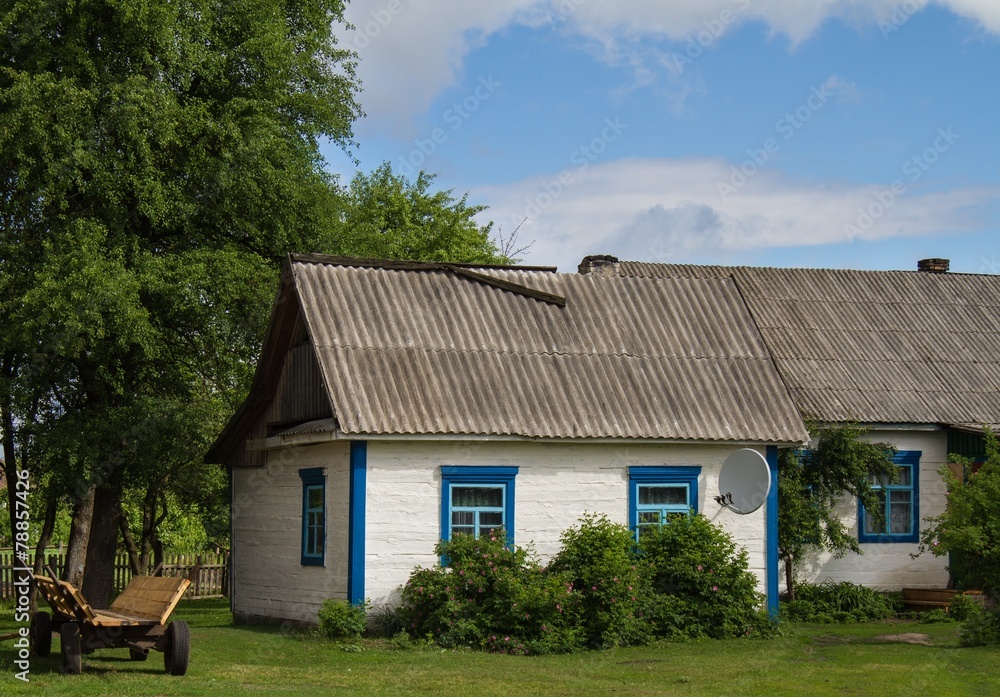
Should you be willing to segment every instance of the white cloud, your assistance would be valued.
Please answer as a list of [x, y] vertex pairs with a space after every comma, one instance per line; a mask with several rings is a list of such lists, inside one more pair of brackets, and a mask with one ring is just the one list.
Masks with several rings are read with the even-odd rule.
[[[652, 81], [654, 69], [677, 73], [672, 56], [693, 41], [706, 45], [709, 51], [718, 37], [744, 21], [757, 20], [769, 27], [772, 34], [787, 36], [794, 44], [806, 40], [827, 19], [838, 18], [861, 27], [904, 22], [931, 0], [668, 0], [493, 0], [484, 3], [465, 0], [354, 0], [347, 6], [346, 18], [358, 28], [353, 32], [341, 31], [340, 38], [345, 45], [356, 49], [361, 57], [359, 73], [365, 87], [362, 102], [369, 117], [361, 129], [389, 130], [396, 135], [410, 136], [411, 117], [425, 112], [435, 97], [457, 81], [468, 54], [492, 35], [515, 23], [538, 27], [547, 23], [590, 40], [600, 58], [612, 64], [633, 67], [639, 87]], [[1000, 33], [1000, 3], [995, 0], [936, 0], [937, 4], [975, 22], [991, 33]], [[669, 46], [654, 45], [665, 40]]]
[[609, 253], [623, 258], [656, 261], [727, 263], [745, 251], [960, 232], [983, 229], [988, 211], [1000, 195], [1000, 189], [985, 187], [926, 192], [903, 177], [898, 193], [891, 193], [890, 184], [835, 187], [797, 183], [772, 170], [760, 170], [735, 193], [723, 197], [718, 183], [730, 181], [731, 164], [719, 159], [629, 159], [565, 170], [561, 184], [558, 172], [504, 186], [482, 188], [472, 192], [475, 199], [491, 206], [485, 216], [501, 224], [507, 234], [526, 218], [519, 233], [519, 243], [534, 242], [524, 263], [555, 264], [562, 270], [572, 270], [585, 253]]

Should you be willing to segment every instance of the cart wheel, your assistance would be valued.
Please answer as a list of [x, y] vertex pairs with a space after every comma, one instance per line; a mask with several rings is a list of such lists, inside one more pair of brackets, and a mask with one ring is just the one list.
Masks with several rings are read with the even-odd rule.
[[47, 612], [39, 611], [32, 615], [29, 627], [29, 638], [33, 655], [44, 657], [49, 656], [51, 652], [52, 634], [51, 617]]
[[167, 628], [166, 637], [166, 645], [164, 651], [164, 662], [166, 672], [171, 675], [182, 676], [187, 672], [190, 654], [190, 631], [186, 622], [178, 620], [170, 623]]
[[138, 650], [130, 648], [130, 660], [139, 662], [146, 661], [148, 657], [148, 652]]
[[72, 674], [80, 674], [82, 669], [81, 644], [79, 625], [70, 621], [61, 626], [60, 630], [61, 642], [62, 668], [65, 673]]

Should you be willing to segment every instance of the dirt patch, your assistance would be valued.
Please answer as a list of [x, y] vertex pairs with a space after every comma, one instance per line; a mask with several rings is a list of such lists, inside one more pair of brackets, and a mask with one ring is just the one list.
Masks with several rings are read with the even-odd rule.
[[894, 634], [880, 635], [875, 637], [876, 641], [932, 646], [933, 642], [927, 634], [919, 633], [902, 633], [900, 634]]

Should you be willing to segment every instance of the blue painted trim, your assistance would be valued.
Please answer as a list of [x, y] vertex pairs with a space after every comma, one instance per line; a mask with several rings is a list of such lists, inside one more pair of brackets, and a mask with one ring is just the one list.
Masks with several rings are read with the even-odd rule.
[[[324, 566], [327, 534], [326, 487], [326, 479], [323, 468], [303, 468], [298, 472], [302, 482], [302, 506], [300, 563], [304, 566]], [[323, 496], [322, 512], [324, 525], [323, 530], [323, 541], [322, 548], [319, 554], [307, 553], [308, 528], [307, 521], [309, 491], [317, 487], [321, 489]]]
[[629, 528], [634, 531], [638, 528], [638, 488], [640, 484], [686, 484], [689, 488], [689, 498], [692, 512], [697, 513], [699, 509], [699, 488], [698, 483], [702, 468], [698, 466], [632, 466], [628, 468], [629, 480]]
[[911, 470], [912, 498], [911, 502], [912, 532], [905, 534], [897, 534], [883, 533], [874, 535], [865, 533], [865, 513], [863, 505], [858, 500], [858, 538], [860, 543], [919, 543], [919, 524], [920, 520], [919, 507], [919, 465], [922, 455], [922, 451], [898, 451], [893, 460], [898, 465], [910, 466]]
[[766, 449], [766, 458], [770, 473], [770, 487], [767, 498], [765, 512], [766, 516], [765, 551], [767, 608], [769, 616], [774, 620], [778, 620], [779, 605], [778, 585], [779, 581], [778, 524], [778, 446], [769, 445]]
[[451, 500], [450, 489], [453, 484], [488, 484], [503, 485], [505, 490], [504, 513], [504, 525], [508, 546], [514, 546], [515, 508], [515, 480], [519, 467], [485, 466], [441, 466], [442, 481], [441, 540], [451, 540]]
[[350, 446], [349, 539], [348, 562], [348, 601], [357, 606], [365, 601], [365, 542], [367, 441], [351, 441]]

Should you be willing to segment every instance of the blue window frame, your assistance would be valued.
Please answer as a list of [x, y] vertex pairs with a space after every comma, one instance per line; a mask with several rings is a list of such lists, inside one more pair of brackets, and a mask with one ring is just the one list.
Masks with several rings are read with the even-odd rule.
[[326, 503], [325, 499], [326, 479], [323, 468], [299, 469], [299, 475], [302, 481], [302, 514], [301, 565], [325, 566], [326, 521]]
[[629, 468], [629, 525], [638, 539], [644, 528], [657, 527], [668, 522], [671, 514], [689, 515], [698, 511], [698, 481], [702, 469], [698, 466], [635, 466]]
[[514, 522], [515, 478], [519, 467], [442, 466], [442, 517], [441, 538], [448, 541], [456, 534], [468, 534], [476, 537], [502, 527], [506, 532], [507, 543], [512, 545], [514, 541]]
[[859, 500], [858, 509], [859, 542], [919, 542], [919, 464], [922, 451], [899, 451], [893, 460], [899, 467], [899, 480], [895, 483], [890, 483], [886, 480], [877, 481], [874, 477], [870, 481], [872, 488], [877, 492], [885, 521], [878, 527], [862, 506]]

